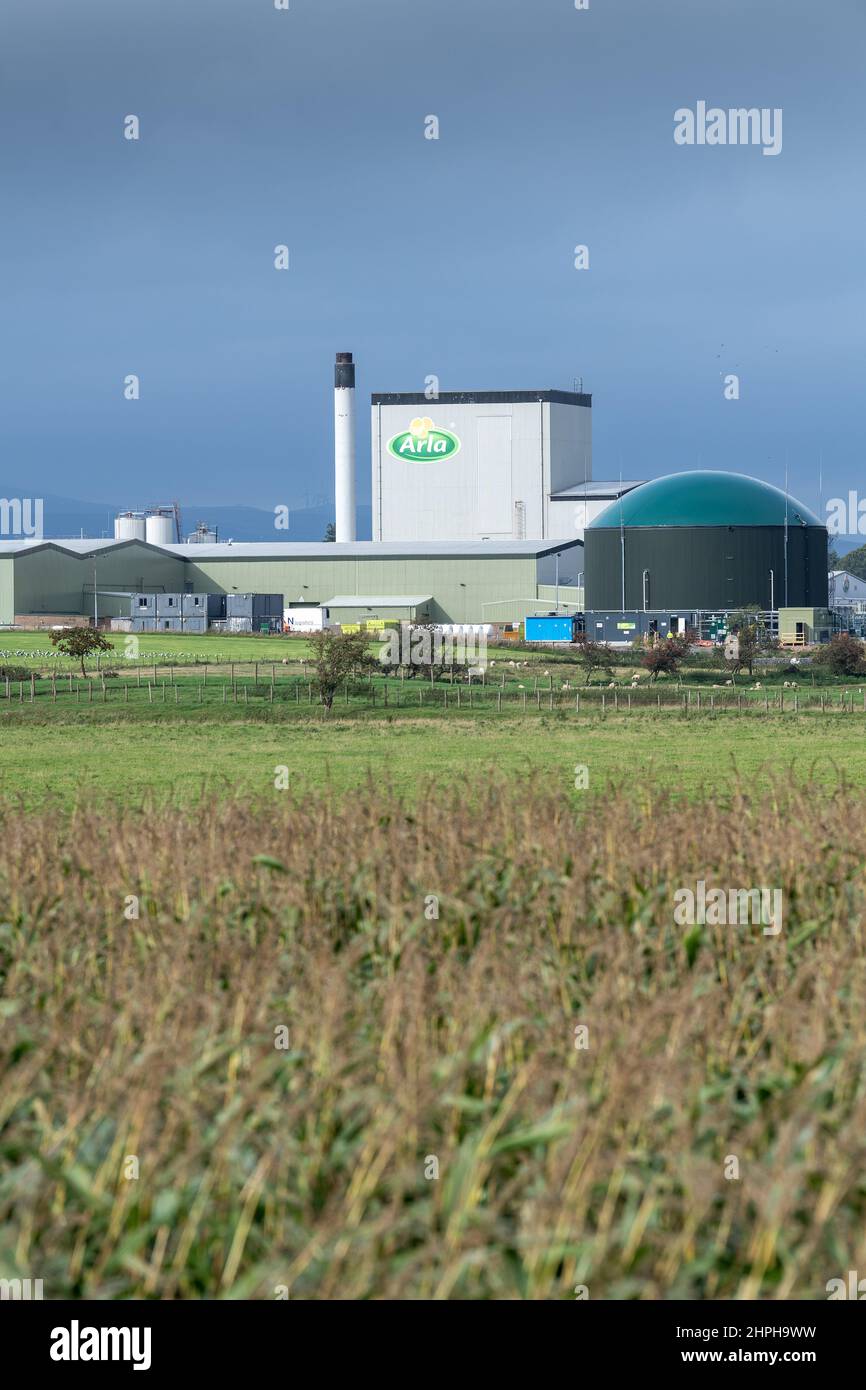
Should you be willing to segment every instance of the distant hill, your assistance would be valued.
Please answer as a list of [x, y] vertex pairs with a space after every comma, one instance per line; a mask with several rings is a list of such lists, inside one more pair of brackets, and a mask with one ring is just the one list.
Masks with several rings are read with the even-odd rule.
[[[194, 531], [198, 522], [203, 521], [218, 529], [220, 540], [251, 541], [286, 541], [315, 542], [324, 540], [327, 525], [334, 520], [333, 506], [326, 505], [291, 509], [288, 530], [275, 530], [273, 512], [246, 506], [213, 505], [181, 502], [181, 514], [184, 539]], [[122, 507], [109, 503], [96, 503], [43, 493], [43, 531], [45, 539], [113, 537], [113, 518]], [[365, 503], [357, 508], [357, 534], [359, 540], [371, 539], [371, 506]], [[6, 486], [0, 489], [3, 497], [31, 497], [33, 492]]]

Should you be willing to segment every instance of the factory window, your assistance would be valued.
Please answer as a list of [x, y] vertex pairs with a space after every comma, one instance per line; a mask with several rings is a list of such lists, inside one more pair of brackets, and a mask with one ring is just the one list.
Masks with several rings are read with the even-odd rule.
[[139, 597], [139, 607], [147, 607], [149, 601], [144, 597]]

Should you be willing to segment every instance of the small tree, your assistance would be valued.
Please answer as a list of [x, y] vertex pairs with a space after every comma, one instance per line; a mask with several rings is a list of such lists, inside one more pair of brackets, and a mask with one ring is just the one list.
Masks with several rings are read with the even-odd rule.
[[322, 704], [328, 709], [332, 707], [335, 693], [355, 672], [373, 669], [377, 663], [368, 650], [368, 637], [365, 632], [351, 633], [325, 629], [311, 634], [309, 639], [315, 668], [314, 681]]
[[576, 640], [577, 653], [576, 658], [577, 664], [583, 668], [586, 674], [586, 684], [590, 683], [592, 674], [595, 669], [601, 669], [610, 673], [612, 669], [612, 653], [608, 644], [596, 642], [584, 635], [579, 635]]
[[86, 679], [85, 658], [94, 652], [113, 651], [112, 645], [99, 630], [86, 627], [76, 627], [50, 633], [50, 642], [66, 655], [75, 660], [80, 660], [82, 676]]
[[819, 648], [812, 657], [814, 663], [825, 666], [834, 674], [845, 676], [853, 676], [863, 674], [866, 664], [864, 660], [866, 653], [863, 642], [848, 633], [836, 633], [827, 644]]
[[329, 522], [326, 526], [325, 534], [323, 538], [324, 542], [336, 543], [336, 530], [335, 523]]
[[651, 681], [655, 681], [659, 674], [678, 674], [680, 666], [691, 646], [697, 639], [697, 635], [692, 631], [661, 638], [648, 648], [643, 658], [644, 667], [650, 672]]

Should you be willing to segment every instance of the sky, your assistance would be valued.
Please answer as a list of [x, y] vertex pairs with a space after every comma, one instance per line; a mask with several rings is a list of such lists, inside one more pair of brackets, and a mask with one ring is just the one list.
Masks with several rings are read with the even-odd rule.
[[[291, 0], [288, 11], [261, 0], [6, 0], [0, 10], [0, 307], [0, 482], [5, 488], [141, 505], [184, 499], [270, 508], [333, 497], [333, 354], [349, 349], [358, 361], [358, 498], [370, 500], [370, 392], [421, 390], [431, 374], [445, 390], [571, 388], [577, 377], [593, 395], [594, 476], [646, 478], [694, 467], [732, 469], [783, 484], [814, 508], [824, 499], [858, 487], [863, 456], [864, 294], [866, 9], [861, 0], [729, 0], [718, 6], [687, 0], [541, 0]], [[782, 151], [773, 157], [752, 145], [677, 145], [674, 112], [706, 106], [782, 108]], [[140, 377], [140, 400], [124, 399], [127, 375]], [[289, 270], [274, 269], [275, 246], [289, 246]], [[140, 139], [124, 139], [124, 119], [139, 117]], [[575, 269], [575, 246], [588, 246], [589, 269]], [[725, 377], [739, 377], [739, 399], [725, 399]], [[424, 138], [429, 115], [439, 119], [439, 139]]]

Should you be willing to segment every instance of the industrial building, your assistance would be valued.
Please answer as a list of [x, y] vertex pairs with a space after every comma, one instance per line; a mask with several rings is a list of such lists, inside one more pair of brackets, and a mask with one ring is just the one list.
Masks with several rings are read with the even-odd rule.
[[592, 481], [591, 394], [548, 389], [531, 391], [441, 392], [432, 400], [424, 393], [389, 393], [372, 395], [372, 518], [374, 541], [477, 541], [581, 539], [587, 520], [601, 512], [609, 501], [639, 484]]
[[[173, 544], [157, 547], [142, 541], [0, 541], [0, 625], [49, 618], [55, 623], [76, 617], [129, 618], [132, 596], [226, 595], [227, 619], [238, 596], [279, 594], [285, 609], [327, 606], [332, 622], [425, 616], [431, 621], [456, 624], [517, 622], [540, 607], [582, 607], [583, 544], [578, 540], [548, 544], [526, 541], [436, 544], [317, 543]], [[182, 606], [164, 612], [160, 631], [181, 631]], [[262, 616], [244, 609], [244, 617]], [[177, 628], [163, 623], [177, 619]], [[148, 610], [142, 617], [160, 616]]]
[[0, 625], [118, 620], [136, 631], [281, 630], [295, 609], [305, 625], [344, 624], [409, 619], [449, 625], [513, 624], [539, 614], [585, 615], [585, 632], [609, 641], [698, 629], [706, 636], [723, 629], [725, 614], [752, 605], [772, 614], [780, 636], [797, 643], [826, 635], [833, 623], [828, 608], [827, 529], [802, 503], [767, 483], [732, 472], [685, 472], [648, 482], [592, 479], [591, 395], [557, 390], [378, 394], [372, 397], [373, 541], [355, 540], [355, 365], [351, 352], [337, 353], [334, 374], [336, 542], [219, 542], [202, 522], [183, 544], [178, 504], [120, 513], [113, 540], [0, 541]]

